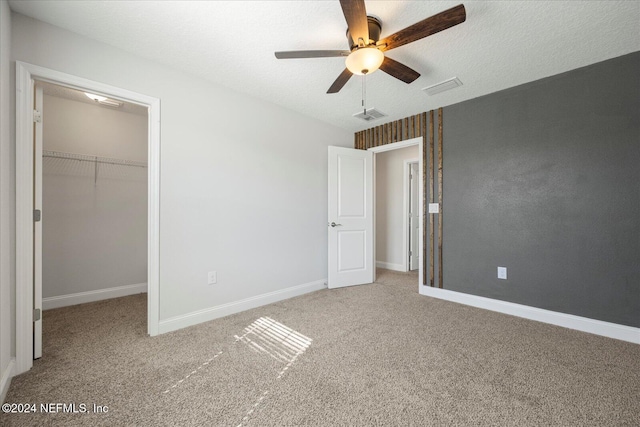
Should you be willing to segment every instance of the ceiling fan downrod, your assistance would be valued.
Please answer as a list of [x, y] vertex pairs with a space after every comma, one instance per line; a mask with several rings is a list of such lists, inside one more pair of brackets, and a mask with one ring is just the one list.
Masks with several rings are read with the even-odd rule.
[[365, 119], [367, 115], [366, 104], [366, 78], [367, 70], [363, 70], [362, 79], [362, 105], [364, 112], [364, 114]]

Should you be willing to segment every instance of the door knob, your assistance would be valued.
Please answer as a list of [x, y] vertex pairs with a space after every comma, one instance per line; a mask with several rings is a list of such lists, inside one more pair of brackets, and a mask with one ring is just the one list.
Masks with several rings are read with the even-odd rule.
[[331, 222], [330, 225], [331, 227], [342, 226], [342, 224], [336, 224], [335, 222]]

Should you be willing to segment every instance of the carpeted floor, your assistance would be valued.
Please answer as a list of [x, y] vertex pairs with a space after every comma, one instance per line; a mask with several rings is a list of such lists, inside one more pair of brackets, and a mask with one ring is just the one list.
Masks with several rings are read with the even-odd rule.
[[[308, 426], [545, 425], [640, 426], [640, 346], [417, 295], [417, 275], [379, 270], [376, 284], [316, 292], [153, 338], [146, 336], [146, 294], [47, 311], [44, 324], [44, 355], [28, 373], [13, 378], [6, 403], [36, 403], [38, 414], [0, 414], [0, 425], [105, 425]], [[78, 412], [86, 405], [87, 413], [41, 413], [40, 404], [75, 403]], [[93, 413], [93, 404], [109, 407], [107, 413]]]

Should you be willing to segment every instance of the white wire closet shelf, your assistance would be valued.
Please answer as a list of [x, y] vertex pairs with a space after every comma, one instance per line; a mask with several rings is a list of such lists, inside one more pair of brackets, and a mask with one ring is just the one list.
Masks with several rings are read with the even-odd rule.
[[112, 158], [97, 156], [56, 151], [47, 150], [43, 150], [43, 157], [64, 159], [82, 161], [96, 163], [118, 165], [138, 167], [147, 167], [147, 162], [135, 161], [123, 159]]

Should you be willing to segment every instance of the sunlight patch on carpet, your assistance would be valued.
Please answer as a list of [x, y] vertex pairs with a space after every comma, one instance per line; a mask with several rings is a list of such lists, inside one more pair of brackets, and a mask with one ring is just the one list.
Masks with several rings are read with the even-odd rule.
[[286, 363], [291, 363], [299, 356], [311, 345], [311, 339], [284, 325], [268, 317], [261, 317], [255, 321], [245, 329], [245, 334], [240, 337], [236, 336], [236, 341], [241, 341], [249, 346], [254, 351], [268, 355], [279, 361]]
[[[286, 365], [283, 368], [278, 374], [276, 379], [280, 379], [300, 355], [311, 345], [312, 339], [309, 338], [286, 326], [268, 317], [261, 317], [245, 328], [243, 334], [239, 336], [235, 334], [235, 343], [242, 342], [247, 345], [250, 349], [258, 353], [267, 355]], [[217, 358], [225, 352], [220, 350], [182, 378], [163, 391], [163, 394], [168, 394], [171, 390], [180, 386], [191, 377], [199, 373]], [[254, 408], [262, 401], [268, 392], [267, 390], [254, 406]], [[252, 413], [253, 409], [248, 414]]]
[[[276, 380], [280, 380], [282, 377], [292, 366], [298, 357], [302, 355], [311, 345], [312, 339], [307, 337], [292, 329], [268, 317], [261, 317], [252, 323], [249, 327], [245, 328], [245, 334], [240, 337], [236, 336], [236, 341], [242, 341], [253, 350], [259, 353], [265, 354], [285, 364], [281, 371], [277, 375]], [[247, 422], [262, 403], [271, 390], [266, 389], [245, 415], [237, 427], [241, 427]]]

